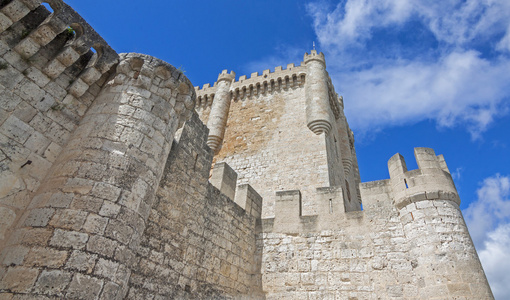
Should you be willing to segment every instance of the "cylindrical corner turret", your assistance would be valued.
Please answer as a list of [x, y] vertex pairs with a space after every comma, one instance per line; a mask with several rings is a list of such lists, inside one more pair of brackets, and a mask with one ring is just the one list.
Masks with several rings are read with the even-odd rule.
[[492, 294], [459, 207], [460, 200], [453, 181], [442, 156], [436, 156], [434, 150], [429, 148], [415, 148], [415, 156], [419, 169], [408, 171], [403, 156], [397, 153], [388, 162], [392, 192], [392, 196], [395, 205], [398, 210], [404, 233], [408, 240], [410, 257], [414, 258], [413, 272], [422, 278], [422, 283], [418, 286], [417, 293], [422, 299], [428, 299], [440, 294], [447, 298], [464, 297], [475, 299], [493, 299]]
[[217, 84], [217, 88], [207, 125], [210, 131], [207, 144], [214, 152], [218, 152], [221, 147], [221, 144], [223, 140], [231, 101], [230, 91], [230, 87], [235, 78], [235, 72], [231, 71], [229, 74], [227, 70], [223, 70], [218, 77]]
[[[10, 267], [2, 280], [2, 289], [32, 299], [38, 299], [46, 295], [55, 295], [61, 298], [122, 299], [126, 297], [131, 263], [122, 255], [114, 257], [114, 250], [123, 248], [124, 253], [135, 253], [140, 243], [159, 183], [169, 154], [176, 129], [192, 115], [195, 98], [195, 92], [191, 83], [180, 71], [163, 61], [147, 55], [132, 53], [122, 55], [111, 79], [104, 86], [55, 162], [48, 176], [34, 195], [28, 208], [17, 224], [16, 230], [7, 243], [11, 246], [4, 249], [0, 256], [6, 257], [22, 250], [24, 254], [18, 259], [14, 268]], [[86, 268], [72, 268], [73, 272], [62, 271], [64, 263], [79, 260], [77, 253], [82, 257], [88, 257], [92, 265], [98, 256], [108, 258], [108, 266], [115, 266], [114, 272], [126, 274], [118, 277], [106, 276], [100, 272], [92, 272]], [[90, 295], [86, 295], [88, 286], [83, 284], [83, 280], [94, 283], [95, 288]], [[38, 238], [29, 241], [25, 239], [27, 235]], [[96, 266], [107, 260], [100, 258]], [[23, 289], [19, 289], [21, 277], [23, 281]], [[110, 287], [101, 291], [101, 286]], [[38, 262], [34, 264], [34, 256]]]
[[307, 70], [307, 79], [305, 83], [306, 111], [306, 120], [308, 128], [318, 135], [322, 133], [327, 134], [331, 128], [331, 116], [329, 100], [328, 75], [326, 71], [326, 65], [323, 52], [318, 54], [316, 50], [312, 50], [310, 54], [305, 53], [304, 60]]

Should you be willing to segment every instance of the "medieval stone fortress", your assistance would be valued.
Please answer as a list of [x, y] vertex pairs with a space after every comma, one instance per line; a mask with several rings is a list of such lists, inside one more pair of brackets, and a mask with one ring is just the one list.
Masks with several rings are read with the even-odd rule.
[[419, 169], [408, 171], [403, 157], [397, 154], [388, 161], [389, 179], [360, 183], [353, 135], [343, 112], [343, 99], [337, 95], [327, 72], [325, 55], [314, 50], [304, 55], [303, 63], [235, 78], [235, 72], [222, 71], [216, 83], [195, 88], [180, 70], [154, 57], [140, 54], [117, 54], [75, 11], [60, 0], [47, 1], [52, 12], [36, 0], [3, 0], [0, 7], [0, 299], [494, 299], [459, 208], [460, 201], [444, 158], [428, 148], [415, 148], [415, 156]]

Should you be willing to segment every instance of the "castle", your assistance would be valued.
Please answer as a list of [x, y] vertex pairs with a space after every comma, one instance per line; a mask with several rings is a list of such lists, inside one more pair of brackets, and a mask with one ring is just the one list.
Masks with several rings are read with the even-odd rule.
[[343, 112], [343, 99], [336, 93], [327, 72], [324, 54], [312, 50], [298, 67], [293, 64], [236, 79], [234, 72], [223, 71], [212, 86], [194, 87], [181, 71], [155, 57], [139, 54], [118, 54], [71, 8], [60, 0], [47, 0], [50, 11], [39, 0], [8, 0], [0, 2], [0, 299], [494, 299], [459, 208], [459, 198], [444, 158], [428, 148], [414, 149], [419, 169], [408, 171], [403, 157], [397, 153], [388, 162], [390, 179], [361, 183], [352, 133]]

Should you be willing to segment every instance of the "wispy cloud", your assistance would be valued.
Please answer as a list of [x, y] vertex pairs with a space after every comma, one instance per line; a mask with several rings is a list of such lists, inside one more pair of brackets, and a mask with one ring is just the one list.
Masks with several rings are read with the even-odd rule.
[[508, 271], [510, 268], [510, 224], [503, 224], [493, 231], [488, 233], [488, 237], [485, 243], [485, 249], [478, 253], [484, 267], [484, 270], [489, 281], [494, 295], [496, 299], [510, 299], [510, 292], [508, 288], [508, 284], [510, 281], [510, 274]]
[[451, 174], [453, 180], [457, 181], [461, 180], [463, 168], [461, 167], [457, 167], [455, 171]]
[[329, 72], [338, 91], [344, 96], [348, 118], [352, 126], [359, 133], [376, 130], [384, 127], [418, 122], [425, 119], [433, 119], [442, 127], [464, 126], [476, 140], [497, 117], [508, 112], [510, 83], [510, 2], [506, 0], [442, 0], [438, 1], [420, 0], [345, 0], [332, 8], [322, 2], [313, 2], [308, 5], [308, 10], [314, 21], [314, 27], [322, 49], [326, 54]]
[[293, 63], [298, 66], [303, 59], [304, 54], [307, 49], [290, 46], [278, 45], [274, 52], [275, 54], [271, 56], [260, 58], [259, 60], [251, 61], [247, 63], [239, 70], [241, 74], [250, 74], [254, 72], [259, 72], [259, 75], [263, 70], [270, 69], [272, 73], [277, 66], [281, 66], [285, 69], [288, 63]]
[[484, 243], [487, 238], [487, 232], [491, 232], [500, 224], [510, 224], [510, 177], [498, 175], [484, 179], [481, 186], [477, 191], [477, 200], [471, 203], [464, 211], [467, 224], [476, 247], [480, 250], [484, 249]]
[[507, 287], [510, 277], [508, 270], [510, 267], [510, 177], [497, 174], [496, 175], [485, 179], [480, 187], [477, 191], [477, 200], [469, 205], [469, 207], [463, 211], [465, 219], [474, 243], [496, 299], [510, 299], [510, 291]]

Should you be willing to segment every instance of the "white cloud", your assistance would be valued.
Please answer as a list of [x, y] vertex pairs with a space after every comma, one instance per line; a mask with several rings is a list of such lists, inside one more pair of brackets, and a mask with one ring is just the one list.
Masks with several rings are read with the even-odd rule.
[[510, 224], [504, 224], [488, 234], [488, 239], [485, 243], [485, 249], [479, 252], [479, 256], [490, 284], [491, 288], [496, 299], [510, 299], [510, 289], [508, 289], [508, 284], [510, 281], [510, 260]]
[[465, 220], [474, 243], [478, 251], [480, 259], [496, 299], [510, 299], [510, 290], [507, 286], [510, 281], [510, 274], [508, 271], [510, 268], [510, 177], [497, 174], [496, 175], [485, 179], [480, 187], [477, 191], [477, 200], [471, 203], [468, 208], [464, 210]]
[[339, 72], [333, 76], [337, 90], [343, 95], [346, 102], [346, 113], [353, 128], [364, 131], [383, 126], [403, 124], [409, 122], [416, 122], [426, 119], [435, 119], [440, 126], [451, 127], [460, 123], [465, 124], [475, 138], [487, 128], [497, 114], [504, 110], [505, 105], [503, 101], [507, 96], [510, 80], [510, 60], [494, 63], [480, 57], [479, 53], [475, 51], [452, 52], [433, 64], [417, 61], [402, 61], [391, 64], [382, 63], [365, 70], [343, 73]]
[[462, 174], [463, 168], [461, 167], [457, 167], [455, 171], [451, 174], [453, 180], [456, 181], [460, 180], [462, 176]]
[[[359, 133], [377, 130], [383, 127], [413, 123], [428, 119], [435, 119], [439, 127], [465, 126], [475, 140], [497, 117], [508, 112], [510, 83], [510, 56], [510, 1], [506, 0], [357, 0], [345, 0], [332, 9], [322, 3], [314, 2], [308, 5], [308, 10], [314, 21], [314, 28], [328, 63], [328, 69], [338, 92], [345, 97], [347, 115], [351, 126]], [[404, 32], [411, 21], [420, 25], [435, 41], [430, 49], [419, 49], [398, 40], [382, 41], [373, 32]], [[393, 33], [388, 39], [395, 38]]]
[[484, 249], [484, 243], [487, 238], [487, 233], [492, 231], [500, 224], [510, 224], [510, 177], [504, 176], [497, 174], [495, 176], [484, 179], [482, 185], [477, 191], [477, 200], [471, 203], [468, 208], [464, 210], [465, 219], [476, 247], [480, 250]]
[[348, 47], [353, 43], [360, 42], [371, 38], [372, 32], [375, 28], [400, 26], [411, 19], [419, 20], [431, 30], [438, 40], [449, 44], [462, 45], [479, 38], [485, 39], [489, 35], [496, 35], [504, 33], [510, 24], [510, 2], [506, 0], [438, 0], [434, 1], [426, 0], [349, 0], [341, 2], [331, 11], [321, 2], [313, 2], [308, 5], [308, 9], [314, 20], [315, 29], [320, 42], [323, 46]]
[[239, 74], [250, 74], [257, 71], [260, 75], [263, 70], [270, 69], [271, 72], [273, 72], [276, 66], [281, 66], [285, 69], [288, 63], [295, 63], [295, 65], [299, 65], [299, 64], [303, 59], [304, 54], [307, 49], [300, 49], [295, 47], [281, 46], [277, 46], [274, 52], [276, 54], [271, 56], [263, 58], [259, 60], [249, 62], [242, 67]]

